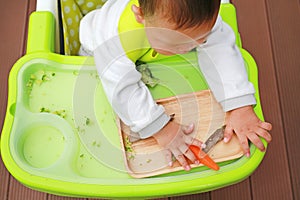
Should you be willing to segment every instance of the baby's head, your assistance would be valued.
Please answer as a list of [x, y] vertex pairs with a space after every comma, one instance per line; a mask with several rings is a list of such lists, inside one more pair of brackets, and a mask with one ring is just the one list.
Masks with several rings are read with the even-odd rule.
[[148, 39], [152, 47], [159, 53], [167, 55], [178, 54], [182, 54], [189, 51], [205, 41], [213, 26], [217, 17], [220, 5], [220, 0], [139, 0], [139, 7], [134, 5], [132, 9], [136, 18], [137, 22], [144, 24], [145, 26]]

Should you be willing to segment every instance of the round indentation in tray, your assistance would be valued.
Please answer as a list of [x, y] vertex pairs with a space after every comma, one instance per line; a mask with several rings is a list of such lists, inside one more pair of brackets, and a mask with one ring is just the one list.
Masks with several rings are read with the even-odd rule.
[[65, 147], [65, 138], [63, 134], [57, 129], [51, 126], [47, 125], [34, 125], [36, 126], [31, 126], [26, 129], [24, 135], [22, 148], [23, 152], [24, 159], [33, 167], [40, 168], [44, 168], [49, 166], [56, 162], [59, 159], [63, 152]]

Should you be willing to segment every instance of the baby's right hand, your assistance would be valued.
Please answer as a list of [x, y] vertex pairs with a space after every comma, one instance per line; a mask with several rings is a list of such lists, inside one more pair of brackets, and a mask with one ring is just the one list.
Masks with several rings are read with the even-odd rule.
[[166, 155], [169, 165], [172, 166], [172, 153], [175, 157], [184, 168], [187, 171], [191, 169], [186, 159], [187, 157], [192, 163], [199, 164], [199, 162], [189, 148], [189, 144], [190, 146], [192, 144], [200, 147], [202, 143], [198, 140], [192, 137], [191, 133], [192, 133], [194, 129], [194, 125], [192, 124], [186, 127], [184, 127], [175, 122], [171, 121], [165, 126], [165, 127], [155, 134], [153, 136], [161, 147], [168, 150], [169, 154], [167, 155]]

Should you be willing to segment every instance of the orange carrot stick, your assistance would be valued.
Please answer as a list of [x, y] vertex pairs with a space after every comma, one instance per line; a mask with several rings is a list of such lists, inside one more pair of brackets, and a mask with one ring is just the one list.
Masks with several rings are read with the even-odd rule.
[[218, 169], [219, 171], [219, 166], [204, 152], [197, 146], [194, 145], [190, 145], [189, 148], [194, 154], [199, 161], [199, 162], [212, 169], [217, 171]]

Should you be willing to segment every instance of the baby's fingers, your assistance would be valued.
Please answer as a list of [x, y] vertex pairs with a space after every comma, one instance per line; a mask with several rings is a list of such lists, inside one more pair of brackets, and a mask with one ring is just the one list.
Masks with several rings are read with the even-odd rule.
[[240, 144], [244, 153], [244, 156], [245, 154], [248, 158], [250, 155], [250, 150], [248, 142], [248, 140], [247, 136], [246, 136], [243, 134], [237, 134], [237, 136], [240, 142]]
[[259, 125], [260, 127], [268, 131], [271, 131], [272, 127], [272, 125], [270, 123], [261, 121]]
[[232, 136], [234, 133], [233, 127], [232, 129], [230, 126], [226, 126], [224, 132], [224, 137], [223, 141], [226, 143], [227, 143], [231, 140]]
[[193, 134], [190, 133], [193, 133], [194, 129], [195, 128], [193, 123], [188, 126], [183, 127], [182, 130], [184, 134], [185, 134], [183, 138], [184, 138], [184, 142], [189, 145], [193, 145], [198, 146], [200, 147], [202, 144], [203, 143], [199, 140], [193, 137]]
[[165, 153], [165, 158], [169, 166], [172, 167], [173, 163], [172, 154], [170, 150], [165, 150], [164, 155]]
[[182, 127], [182, 131], [186, 134], [190, 134], [191, 133], [194, 131], [194, 125], [192, 122], [190, 125]]
[[196, 158], [193, 152], [189, 149], [183, 154], [191, 161], [191, 162], [197, 165], [199, 165], [200, 164], [198, 160]]
[[191, 168], [188, 163], [187, 161], [180, 150], [178, 149], [173, 149], [171, 150], [176, 159], [180, 164], [186, 171], [189, 171]]
[[186, 144], [179, 146], [179, 148], [178, 148], [183, 155], [191, 161], [196, 164], [198, 164], [200, 163], [196, 161], [198, 161], [193, 153]]
[[201, 141], [196, 138], [192, 138], [194, 137], [188, 135], [184, 136], [184, 142], [189, 145], [194, 145], [200, 147], [201, 147], [202, 143]]
[[249, 133], [248, 137], [251, 142], [261, 151], [265, 151], [265, 147], [261, 140], [258, 136], [258, 134], [257, 136], [254, 132], [250, 134]]
[[267, 129], [262, 128], [258, 127], [255, 131], [257, 135], [261, 136], [263, 138], [269, 143], [271, 142], [272, 138], [271, 134], [267, 131]]

